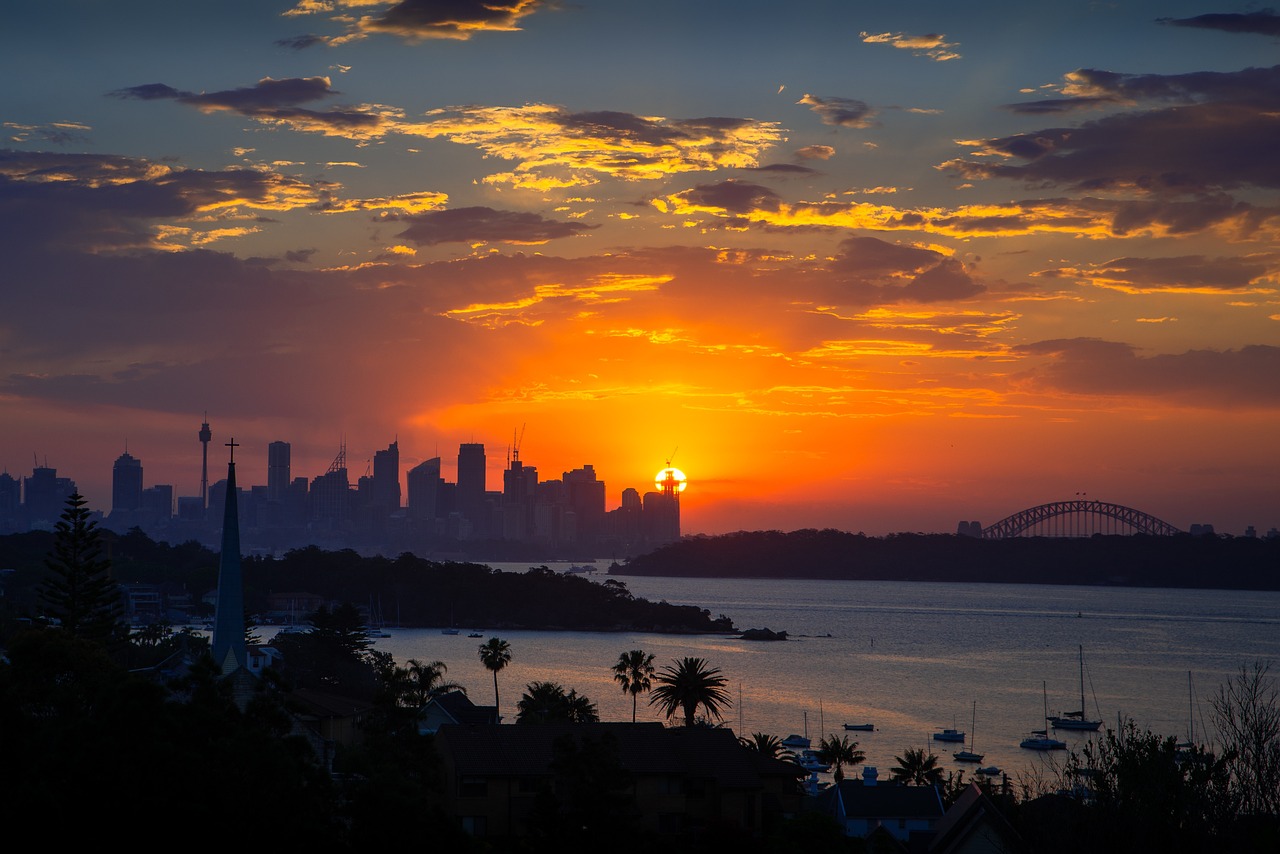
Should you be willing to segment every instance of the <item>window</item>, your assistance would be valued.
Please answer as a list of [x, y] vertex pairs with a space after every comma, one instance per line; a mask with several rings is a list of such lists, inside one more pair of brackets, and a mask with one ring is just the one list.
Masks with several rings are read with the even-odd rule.
[[459, 797], [483, 797], [487, 796], [487, 779], [482, 777], [474, 777], [464, 776], [459, 780], [458, 792]]

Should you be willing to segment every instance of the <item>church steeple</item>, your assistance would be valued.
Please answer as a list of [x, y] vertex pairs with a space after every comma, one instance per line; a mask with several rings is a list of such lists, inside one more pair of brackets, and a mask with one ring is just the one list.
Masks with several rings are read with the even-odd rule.
[[233, 437], [227, 445], [231, 450], [227, 481], [212, 651], [215, 660], [224, 675], [229, 675], [248, 664], [247, 645], [245, 639], [244, 601], [234, 457], [234, 448], [238, 446]]

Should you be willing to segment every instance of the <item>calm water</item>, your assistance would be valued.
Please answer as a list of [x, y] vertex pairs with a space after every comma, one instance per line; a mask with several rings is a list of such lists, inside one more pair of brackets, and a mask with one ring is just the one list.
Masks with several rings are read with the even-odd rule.
[[[968, 768], [950, 760], [956, 745], [930, 741], [932, 733], [948, 726], [969, 732], [985, 761], [1017, 776], [1063, 756], [1022, 750], [1017, 744], [1030, 730], [1044, 726], [1045, 693], [1051, 714], [1079, 707], [1078, 646], [1084, 645], [1086, 712], [1113, 727], [1120, 714], [1155, 732], [1185, 738], [1194, 712], [1197, 740], [1204, 739], [1209, 722], [1209, 698], [1229, 676], [1256, 660], [1271, 662], [1280, 677], [1280, 593], [1012, 585], [786, 580], [718, 580], [622, 577], [636, 597], [700, 606], [730, 616], [738, 627], [787, 630], [788, 642], [749, 642], [721, 636], [674, 636], [642, 633], [500, 632], [512, 646], [513, 660], [499, 675], [502, 713], [511, 721], [525, 683], [549, 679], [588, 695], [606, 721], [630, 719], [630, 700], [611, 679], [610, 668], [622, 651], [638, 647], [655, 654], [658, 666], [685, 655], [703, 656], [727, 676], [734, 702], [725, 720], [738, 733], [808, 734], [815, 744], [823, 733], [844, 734], [843, 723], [875, 723], [877, 732], [848, 732], [884, 774], [906, 747], [928, 747], [945, 759], [945, 767]], [[478, 702], [493, 702], [492, 675], [479, 664], [476, 639], [442, 634], [438, 629], [393, 629], [375, 645], [400, 659], [443, 660], [452, 679], [463, 684]], [[641, 697], [638, 719], [660, 719]], [[1058, 732], [1057, 737], [1074, 746], [1090, 736]]]

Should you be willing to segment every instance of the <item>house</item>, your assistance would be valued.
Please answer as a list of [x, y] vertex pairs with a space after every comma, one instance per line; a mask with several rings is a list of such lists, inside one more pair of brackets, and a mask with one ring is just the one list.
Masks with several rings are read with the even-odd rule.
[[482, 706], [474, 704], [463, 691], [450, 691], [429, 700], [420, 711], [418, 721], [418, 732], [423, 735], [434, 733], [444, 724], [478, 725], [498, 723], [497, 706]]
[[[668, 728], [659, 723], [608, 723], [585, 724], [475, 725], [442, 724], [435, 738], [445, 772], [446, 807], [472, 835], [498, 839], [523, 836], [537, 819], [535, 809], [546, 809], [547, 795], [554, 795], [563, 810], [584, 790], [569, 775], [556, 773], [568, 756], [578, 762], [595, 762], [592, 772], [618, 784], [605, 792], [620, 817], [632, 822], [638, 831], [662, 835], [696, 834], [707, 828], [727, 828], [759, 838], [777, 821], [798, 812], [802, 798], [796, 765], [744, 748], [731, 730], [716, 728]], [[599, 785], [589, 795], [602, 795]]]
[[978, 785], [971, 783], [938, 823], [927, 850], [931, 854], [1006, 854], [1021, 848], [1017, 832]]
[[880, 782], [875, 767], [864, 767], [862, 780], [845, 780], [822, 791], [813, 801], [812, 808], [832, 816], [845, 828], [846, 835], [866, 839], [878, 830], [905, 844], [914, 835], [933, 833], [944, 814], [942, 799], [936, 787], [906, 785], [894, 782]]
[[349, 747], [359, 744], [362, 739], [362, 723], [375, 709], [371, 702], [333, 695], [309, 689], [296, 689], [288, 694], [288, 704], [294, 721], [293, 734], [305, 736], [324, 766], [330, 768], [336, 747]]

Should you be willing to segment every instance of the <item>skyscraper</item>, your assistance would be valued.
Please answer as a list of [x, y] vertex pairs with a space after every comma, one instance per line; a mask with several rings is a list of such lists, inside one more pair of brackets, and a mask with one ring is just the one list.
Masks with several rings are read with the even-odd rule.
[[382, 508], [383, 513], [391, 514], [401, 508], [401, 494], [398, 441], [395, 441], [385, 450], [375, 452], [373, 462], [372, 500], [375, 505]]
[[423, 462], [409, 470], [407, 474], [408, 490], [408, 504], [410, 517], [416, 522], [428, 522], [438, 517], [438, 501], [441, 482], [441, 458], [435, 457]]
[[268, 489], [267, 496], [270, 501], [283, 501], [291, 481], [291, 444], [283, 441], [276, 441], [269, 444], [268, 449]]
[[484, 445], [480, 443], [464, 443], [460, 445], [457, 466], [457, 501], [458, 509], [465, 518], [469, 520], [477, 531], [486, 529], [483, 511], [487, 486], [486, 481], [486, 461]]
[[143, 470], [141, 462], [126, 451], [116, 459], [113, 468], [111, 514], [135, 513], [141, 508], [143, 487]]

